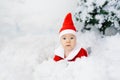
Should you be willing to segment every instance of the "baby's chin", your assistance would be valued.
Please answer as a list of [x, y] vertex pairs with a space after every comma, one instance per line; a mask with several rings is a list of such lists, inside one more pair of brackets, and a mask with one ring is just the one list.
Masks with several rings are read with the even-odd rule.
[[72, 51], [74, 49], [70, 46], [69, 46], [67, 47], [66, 48], [67, 51]]

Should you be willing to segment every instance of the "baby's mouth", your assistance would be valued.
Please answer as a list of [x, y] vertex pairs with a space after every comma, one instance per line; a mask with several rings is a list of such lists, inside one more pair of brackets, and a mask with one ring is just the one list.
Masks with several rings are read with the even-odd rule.
[[66, 45], [68, 47], [72, 45]]

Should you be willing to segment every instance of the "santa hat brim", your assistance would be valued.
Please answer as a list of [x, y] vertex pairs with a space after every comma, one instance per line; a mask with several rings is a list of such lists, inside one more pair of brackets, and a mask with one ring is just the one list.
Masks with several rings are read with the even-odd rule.
[[63, 30], [63, 31], [59, 33], [59, 38], [64, 35], [67, 34], [72, 34], [76, 36], [76, 31], [69, 29], [65, 29], [67, 30]]

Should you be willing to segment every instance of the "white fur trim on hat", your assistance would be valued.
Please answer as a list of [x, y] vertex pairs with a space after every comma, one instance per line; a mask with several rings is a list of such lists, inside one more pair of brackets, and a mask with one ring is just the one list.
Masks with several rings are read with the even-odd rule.
[[63, 31], [59, 33], [59, 37], [60, 37], [65, 34], [70, 34], [70, 33], [76, 36], [76, 31], [69, 29], [65, 30], [63, 30]]

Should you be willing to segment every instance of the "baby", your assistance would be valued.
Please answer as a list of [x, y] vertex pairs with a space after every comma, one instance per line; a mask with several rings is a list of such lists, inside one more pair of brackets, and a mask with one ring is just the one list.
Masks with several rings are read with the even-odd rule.
[[75, 58], [80, 58], [84, 56], [87, 57], [88, 55], [86, 50], [78, 45], [76, 41], [76, 29], [72, 20], [72, 14], [70, 13], [68, 13], [65, 18], [63, 23], [62, 27], [59, 32], [59, 36], [61, 45], [56, 49], [54, 54], [55, 54], [53, 59], [55, 60], [53, 61], [57, 61], [56, 62], [61, 60], [74, 61], [77, 59]]

